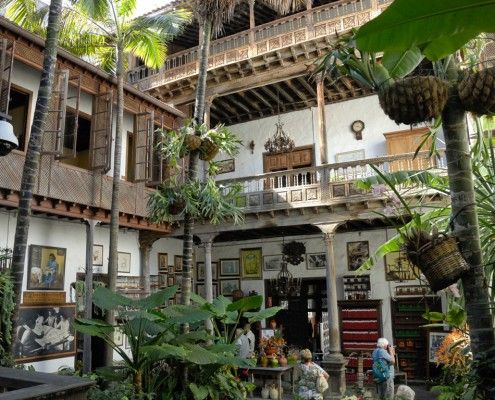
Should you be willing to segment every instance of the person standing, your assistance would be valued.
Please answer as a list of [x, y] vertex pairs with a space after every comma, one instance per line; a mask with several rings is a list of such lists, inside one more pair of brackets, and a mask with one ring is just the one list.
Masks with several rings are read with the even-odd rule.
[[237, 330], [236, 328], [236, 341], [235, 343], [238, 349], [237, 356], [240, 358], [244, 358], [244, 359], [248, 358], [250, 352], [249, 341], [245, 334], [243, 329], [238, 328]]
[[247, 338], [249, 342], [249, 351], [251, 355], [254, 353], [255, 349], [255, 341], [256, 341], [254, 333], [252, 332], [250, 323], [246, 323], [244, 326], [244, 333]]
[[393, 346], [391, 346], [386, 338], [379, 338], [375, 349], [372, 354], [373, 364], [373, 375], [377, 386], [378, 398], [381, 400], [392, 400], [394, 396], [394, 374], [395, 354], [395, 350]]
[[301, 363], [297, 365], [295, 372], [296, 378], [295, 377], [297, 399], [306, 400], [323, 400], [323, 392], [321, 392], [318, 383], [318, 379], [321, 377], [327, 380], [329, 376], [321, 367], [313, 362], [312, 358], [312, 354], [309, 349], [305, 349], [300, 352]]

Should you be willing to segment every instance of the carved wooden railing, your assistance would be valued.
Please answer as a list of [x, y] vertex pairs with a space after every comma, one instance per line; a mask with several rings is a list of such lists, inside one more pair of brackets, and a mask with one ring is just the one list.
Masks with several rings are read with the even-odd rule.
[[[337, 2], [321, 6], [267, 23], [231, 36], [212, 41], [208, 68], [212, 69], [244, 60], [296, 44], [331, 35], [360, 26], [382, 11], [393, 0], [342, 0]], [[142, 66], [130, 70], [127, 75], [128, 82], [135, 84], [142, 90], [148, 90], [177, 80], [196, 75], [198, 71], [198, 46], [169, 56], [163, 67], [155, 69]]]
[[265, 174], [219, 181], [219, 183], [240, 183], [243, 188], [240, 204], [247, 211], [257, 211], [294, 208], [345, 203], [352, 199], [370, 198], [375, 196], [371, 193], [366, 193], [356, 187], [355, 182], [357, 180], [376, 175], [371, 165], [383, 172], [388, 172], [412, 170], [428, 170], [441, 174], [445, 173], [446, 167], [445, 157], [442, 150], [439, 157], [431, 157], [428, 152], [420, 152], [415, 159], [413, 153], [373, 158], [350, 162], [328, 164], [320, 166]]

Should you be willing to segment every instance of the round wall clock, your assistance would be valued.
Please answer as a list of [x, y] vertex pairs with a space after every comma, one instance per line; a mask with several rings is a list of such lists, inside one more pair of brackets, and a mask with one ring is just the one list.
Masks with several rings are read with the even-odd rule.
[[364, 122], [360, 120], [356, 120], [352, 122], [351, 126], [351, 130], [354, 132], [356, 140], [361, 140], [362, 138], [362, 131], [364, 130], [365, 126]]

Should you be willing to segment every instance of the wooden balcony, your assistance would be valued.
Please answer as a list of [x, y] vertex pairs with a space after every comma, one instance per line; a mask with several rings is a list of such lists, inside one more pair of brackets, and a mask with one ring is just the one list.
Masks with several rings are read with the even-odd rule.
[[356, 161], [330, 164], [313, 167], [265, 174], [220, 181], [218, 183], [240, 183], [243, 188], [240, 204], [246, 214], [281, 211], [287, 212], [298, 208], [302, 213], [304, 208], [312, 208], [316, 210], [321, 207], [331, 210], [340, 207], [350, 209], [353, 204], [364, 204], [372, 200], [383, 199], [383, 195], [379, 196], [370, 192], [364, 192], [356, 187], [354, 181], [376, 175], [371, 165], [384, 172], [415, 170], [429, 170], [434, 173], [444, 174], [446, 170], [446, 163], [445, 156], [442, 151], [439, 158], [430, 157], [427, 151], [419, 153], [415, 159], [413, 153], [373, 158]]
[[[94, 218], [104, 222], [109, 222], [109, 211], [111, 207], [112, 183], [112, 178], [98, 171], [91, 171], [65, 164], [47, 156], [43, 156], [41, 162], [36, 184], [32, 206], [33, 211], [72, 218]], [[133, 183], [121, 181], [119, 198], [120, 202], [120, 226], [164, 232], [168, 232], [168, 226], [151, 224], [146, 220], [147, 210], [146, 206], [148, 195], [153, 189], [148, 188], [142, 183]], [[23, 166], [25, 157], [23, 153], [15, 151], [7, 156], [0, 158], [0, 206], [17, 207]]]
[[[294, 46], [304, 47], [308, 43], [319, 39], [328, 41], [328, 37], [360, 26], [378, 14], [390, 4], [393, 0], [343, 0], [338, 2], [328, 4], [273, 21], [239, 33], [213, 41], [211, 47], [208, 70], [212, 70], [247, 61], [256, 57], [265, 57], [270, 53], [276, 53]], [[140, 90], [147, 91], [177, 81], [195, 76], [198, 72], [198, 60], [199, 48], [195, 47], [178, 53], [171, 55], [160, 69], [153, 69], [145, 67], [139, 67], [129, 71], [127, 77], [128, 82], [136, 85]]]

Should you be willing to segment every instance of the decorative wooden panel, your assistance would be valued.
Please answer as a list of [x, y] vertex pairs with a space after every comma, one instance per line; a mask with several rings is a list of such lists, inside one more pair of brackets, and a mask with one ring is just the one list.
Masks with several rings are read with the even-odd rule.
[[[387, 149], [388, 155], [398, 155], [410, 153], [414, 153], [423, 140], [425, 135], [428, 131], [428, 128], [419, 128], [416, 129], [386, 133], [384, 135], [386, 139]], [[389, 171], [390, 172], [405, 170], [423, 170], [434, 166], [434, 159], [422, 158], [411, 159], [398, 161], [390, 162]], [[428, 150], [431, 146], [432, 140], [429, 138], [423, 145], [422, 150]]]
[[112, 120], [113, 98], [113, 90], [103, 91], [94, 96], [92, 121], [91, 124], [91, 138], [90, 161], [91, 168], [94, 170], [101, 170], [106, 173], [110, 169], [112, 141]]
[[135, 130], [134, 134], [135, 140], [135, 158], [136, 162], [135, 167], [135, 182], [146, 182], [150, 180], [152, 175], [153, 141], [154, 119], [154, 111], [149, 111], [140, 113], [135, 116]]
[[294, 168], [306, 166], [311, 166], [312, 164], [312, 149], [306, 148], [308, 149], [305, 149], [294, 151], [290, 154], [291, 160], [291, 167]]

